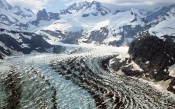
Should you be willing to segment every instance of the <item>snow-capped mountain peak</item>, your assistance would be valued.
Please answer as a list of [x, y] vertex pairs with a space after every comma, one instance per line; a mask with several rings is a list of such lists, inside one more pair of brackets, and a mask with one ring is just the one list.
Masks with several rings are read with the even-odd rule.
[[104, 15], [112, 13], [110, 11], [110, 10], [105, 7], [99, 2], [95, 1], [91, 2], [84, 1], [86, 2], [73, 3], [75, 4], [70, 5], [67, 9], [63, 10], [62, 9], [60, 13], [61, 15], [72, 14], [81, 14], [82, 17], [86, 17], [90, 15], [96, 16], [100, 15], [104, 16]]
[[37, 26], [42, 22], [40, 21], [44, 21], [41, 23], [46, 23], [52, 20], [59, 20], [59, 13], [57, 13], [47, 12], [46, 9], [43, 9], [38, 11], [36, 17], [38, 18], [36, 20], [31, 22], [33, 25]]
[[27, 30], [28, 28], [28, 23], [36, 18], [34, 13], [29, 9], [23, 8], [18, 6], [14, 6], [14, 7], [9, 4], [6, 0], [0, 0], [0, 21], [1, 27], [2, 27], [9, 30]]
[[90, 2], [84, 1], [86, 2], [82, 2], [74, 3], [68, 7], [68, 8], [64, 10], [60, 10], [60, 14], [72, 14], [77, 12], [81, 10], [83, 10], [89, 6], [90, 4]]
[[68, 9], [69, 11], [74, 10], [78, 11], [82, 9], [84, 9], [90, 5], [90, 2], [84, 1], [86, 2], [75, 3], [69, 6]]
[[111, 13], [110, 10], [105, 7], [99, 2], [93, 1], [85, 10], [83, 13], [83, 16], [87, 16], [91, 14], [95, 16], [98, 16], [99, 14], [103, 16], [107, 14], [110, 14]]
[[37, 16], [38, 20], [47, 20], [48, 18], [48, 14], [45, 9], [41, 9], [43, 10], [39, 10], [37, 13]]
[[133, 15], [138, 16], [141, 18], [145, 17], [140, 13], [138, 9], [132, 8], [130, 10]]
[[[124, 43], [123, 45], [127, 45], [133, 37], [144, 31], [148, 30], [155, 33], [155, 31], [161, 33], [160, 35], [170, 33], [170, 35], [175, 35], [174, 31], [175, 27], [169, 24], [174, 24], [171, 22], [175, 22], [175, 5], [167, 6], [154, 10], [150, 15], [150, 10], [144, 10], [136, 9], [132, 8], [128, 10], [118, 10], [114, 13], [113, 13], [101, 3], [96, 1], [90, 2], [87, 1], [83, 2], [76, 2], [69, 6], [67, 9], [63, 10], [59, 13], [55, 13], [49, 12], [45, 9], [39, 10], [36, 15], [29, 9], [23, 8], [19, 6], [12, 6], [8, 4], [6, 0], [0, 0], [0, 26], [5, 29], [10, 30], [19, 30], [37, 32], [40, 34], [44, 34], [49, 37], [48, 40], [57, 38], [65, 43], [77, 43], [75, 44], [84, 43], [94, 43], [110, 45], [120, 45]], [[165, 28], [168, 33], [164, 32]], [[77, 36], [75, 37], [72, 36]]]

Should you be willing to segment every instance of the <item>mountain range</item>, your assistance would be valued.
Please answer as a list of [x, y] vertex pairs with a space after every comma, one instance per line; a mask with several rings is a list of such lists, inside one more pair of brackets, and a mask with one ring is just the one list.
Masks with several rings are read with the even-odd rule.
[[[0, 35], [7, 35], [18, 42], [22, 42], [18, 45], [21, 46], [26, 43], [24, 42], [26, 41], [20, 40], [24, 37], [34, 37], [32, 36], [28, 36], [28, 33], [36, 34], [33, 36], [40, 36], [44, 39], [46, 43], [53, 45], [60, 42], [71, 44], [87, 44], [100, 45], [125, 46], [129, 45], [133, 38], [145, 31], [149, 31], [150, 34], [155, 35], [161, 38], [161, 36], [166, 35], [174, 35], [175, 26], [173, 24], [175, 21], [175, 5], [166, 6], [151, 11], [149, 10], [134, 9], [134, 8], [125, 11], [121, 10], [117, 10], [114, 14], [108, 8], [104, 6], [99, 2], [94, 1], [92, 2], [81, 2], [70, 5], [67, 9], [61, 10], [57, 13], [47, 12], [46, 9], [39, 10], [36, 15], [29, 9], [23, 8], [19, 6], [12, 6], [5, 0], [0, 0], [0, 27], [2, 31]], [[0, 40], [1, 46], [3, 49], [8, 47], [6, 42]], [[9, 31], [15, 31], [20, 34], [14, 34]]]
[[18, 6], [12, 6], [5, 0], [0, 0], [0, 83], [0, 99], [1, 103], [0, 107], [4, 109], [31, 108], [31, 107], [61, 109], [72, 108], [93, 109], [97, 108], [102, 109], [131, 109], [146, 108], [174, 109], [175, 105], [174, 95], [175, 93], [175, 35], [175, 5], [166, 6], [150, 10], [137, 9], [133, 8], [125, 10], [117, 10], [113, 12], [98, 1], [74, 3], [57, 13], [49, 12], [45, 9], [41, 9], [35, 14], [29, 9]]

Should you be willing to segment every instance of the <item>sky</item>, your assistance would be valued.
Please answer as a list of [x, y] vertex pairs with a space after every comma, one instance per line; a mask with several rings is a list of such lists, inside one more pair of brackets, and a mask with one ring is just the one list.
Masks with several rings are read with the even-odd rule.
[[[159, 7], [168, 5], [175, 4], [175, 0], [97, 0], [95, 1], [99, 1], [105, 6], [112, 10], [123, 9], [135, 8], [146, 9], [151, 9]], [[21, 6], [32, 9], [35, 13], [40, 9], [41, 9], [45, 8], [47, 11], [54, 12], [58, 12], [62, 9], [66, 9], [66, 7], [67, 7], [73, 3], [77, 2], [81, 2], [86, 1], [84, 0], [7, 0], [10, 4], [14, 6], [15, 5]], [[85, 0], [87, 1], [92, 2], [93, 0]]]

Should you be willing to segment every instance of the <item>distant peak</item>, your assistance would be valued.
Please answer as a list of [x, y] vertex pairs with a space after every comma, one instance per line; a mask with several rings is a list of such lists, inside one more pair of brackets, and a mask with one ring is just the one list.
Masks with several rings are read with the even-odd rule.
[[77, 10], [87, 6], [91, 3], [86, 1], [85, 2], [81, 2], [75, 3], [69, 6], [68, 9], [72, 9]]
[[44, 9], [40, 10], [37, 12], [37, 18], [40, 20], [44, 20], [48, 19], [48, 14], [46, 10]]
[[101, 3], [97, 1], [93, 1], [92, 4], [101, 4]]
[[42, 9], [37, 12], [37, 16], [41, 16], [39, 15], [44, 14], [46, 15], [47, 13], [46, 9]]
[[77, 10], [83, 9], [88, 7], [92, 7], [90, 6], [94, 5], [98, 7], [101, 7], [102, 6], [100, 2], [95, 1], [91, 2], [85, 1], [83, 2], [78, 2], [74, 3], [67, 8], [67, 10], [74, 10], [79, 11]]
[[62, 10], [61, 10], [60, 14], [75, 14], [79, 12], [81, 12], [82, 16], [85, 17], [89, 16], [90, 15], [96, 16], [100, 15], [100, 14], [104, 16], [105, 15], [111, 13], [109, 9], [103, 6], [100, 2], [95, 1], [91, 2], [86, 1], [82, 2], [74, 3], [67, 8], [68, 9]]
[[42, 11], [46, 12], [46, 9], [44, 8], [38, 11]]

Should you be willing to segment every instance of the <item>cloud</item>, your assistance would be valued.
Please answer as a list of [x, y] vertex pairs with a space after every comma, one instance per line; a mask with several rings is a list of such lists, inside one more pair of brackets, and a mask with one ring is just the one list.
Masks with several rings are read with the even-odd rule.
[[148, 9], [152, 9], [160, 7], [169, 5], [174, 4], [175, 4], [175, 0], [132, 0], [132, 3], [131, 0], [115, 0], [117, 1], [113, 4], [117, 4], [115, 5], [119, 8], [118, 9], [122, 8], [120, 9], [129, 8], [133, 8]]
[[[120, 8], [124, 8], [122, 9], [127, 8], [135, 8], [133, 7], [138, 8], [154, 8], [167, 5], [174, 4], [175, 4], [175, 0], [96, 0], [97, 1], [98, 1], [104, 4], [107, 4], [107, 6], [113, 5], [113, 7]], [[65, 2], [65, 5], [69, 5], [75, 2], [75, 1], [75, 0], [63, 0], [61, 0]], [[76, 0], [76, 3], [77, 2], [89, 1], [90, 2], [95, 1], [93, 0]]]
[[[163, 3], [175, 3], [175, 1], [173, 0], [102, 0], [104, 1], [100, 0], [95, 0], [96, 1], [98, 1], [104, 3], [108, 3], [123, 4], [146, 4], [144, 3], [148, 4]], [[64, 2], [70, 3], [87, 1], [92, 2], [93, 0], [75, 0], [77, 1], [73, 0], [61, 0]]]
[[90, 2], [94, 1], [98, 1], [102, 3], [112, 3], [116, 1], [117, 0], [102, 0], [104, 1], [100, 0], [75, 0], [77, 1], [73, 0], [62, 0], [65, 4], [66, 5], [68, 6], [76, 2], [77, 3], [78, 2], [82, 2], [86, 1]]
[[18, 6], [28, 8], [32, 10], [32, 11], [36, 13], [39, 9], [45, 8], [45, 6], [48, 2], [48, 0], [7, 0], [7, 3], [8, 1], [11, 5], [16, 6]]
[[165, 1], [161, 0], [131, 0], [133, 1], [129, 0], [115, 0], [114, 4], [115, 3], [121, 5], [155, 5], [156, 7], [156, 5], [165, 3], [166, 4], [170, 4], [175, 3], [175, 1], [173, 0], [163, 0]]
[[[155, 8], [172, 4], [175, 4], [175, 0], [96, 0], [97, 1], [101, 2], [104, 6], [108, 7], [110, 10], [114, 11], [118, 9], [127, 9], [134, 8], [147, 9], [151, 9]], [[21, 6], [32, 9], [33, 10], [35, 14], [39, 9], [45, 8], [50, 11], [58, 12], [60, 9], [64, 9], [68, 6], [76, 2], [82, 2], [87, 1], [91, 2], [95, 0], [8, 0], [7, 0], [10, 4], [15, 5]]]

